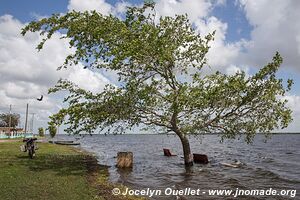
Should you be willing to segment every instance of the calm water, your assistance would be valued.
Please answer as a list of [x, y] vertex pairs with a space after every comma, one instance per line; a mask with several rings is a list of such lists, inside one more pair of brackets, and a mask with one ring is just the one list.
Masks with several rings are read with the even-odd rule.
[[[275, 135], [264, 144], [264, 136], [258, 135], [252, 145], [245, 144], [243, 140], [231, 140], [220, 143], [218, 137], [214, 135], [205, 135], [201, 139], [192, 137], [190, 138], [191, 148], [194, 153], [200, 153], [207, 154], [211, 163], [207, 165], [195, 164], [191, 169], [186, 170], [183, 164], [181, 144], [177, 136], [169, 135], [100, 135], [86, 136], [80, 139], [81, 147], [93, 153], [98, 157], [99, 163], [111, 166], [109, 169], [111, 181], [124, 184], [134, 189], [143, 189], [147, 188], [160, 189], [164, 189], [170, 187], [181, 189], [188, 187], [205, 190], [208, 189], [234, 189], [238, 188], [249, 189], [295, 189], [300, 193], [300, 135], [295, 134]], [[116, 163], [116, 154], [120, 151], [132, 151], [134, 155], [134, 166], [132, 171], [120, 171], [114, 166]], [[238, 160], [245, 164], [239, 168], [224, 167], [219, 163], [224, 162], [230, 163], [235, 160]], [[273, 197], [268, 198], [264, 197], [240, 197], [235, 199], [292, 199], [287, 197]], [[173, 157], [164, 157], [162, 149], [167, 148], [179, 156]], [[215, 197], [202, 196], [200, 197], [189, 197], [186, 199], [225, 199], [220, 197]], [[152, 199], [177, 199], [174, 197], [156, 197]], [[299, 193], [293, 200], [299, 198]]]

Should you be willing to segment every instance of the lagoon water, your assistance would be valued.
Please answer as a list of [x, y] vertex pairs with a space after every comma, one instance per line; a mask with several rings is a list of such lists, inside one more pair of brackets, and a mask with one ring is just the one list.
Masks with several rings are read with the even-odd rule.
[[[97, 156], [99, 163], [109, 166], [110, 178], [112, 182], [124, 184], [132, 189], [146, 189], [146, 188], [163, 190], [169, 187], [176, 189], [180, 189], [191, 188], [206, 191], [210, 189], [229, 189], [236, 190], [236, 188], [243, 189], [268, 189], [270, 188], [280, 190], [287, 189], [300, 191], [300, 134], [276, 134], [265, 143], [263, 135], [257, 135], [253, 143], [249, 145], [242, 140], [228, 140], [220, 143], [220, 138], [215, 135], [205, 135], [200, 138], [190, 137], [191, 148], [194, 153], [208, 154], [210, 162], [208, 165], [196, 164], [190, 169], [186, 169], [183, 164], [181, 143], [177, 136], [173, 135], [101, 135], [85, 136], [80, 139], [81, 147], [93, 153]], [[131, 151], [134, 155], [134, 166], [132, 171], [119, 170], [115, 167], [116, 161], [115, 155], [120, 151]], [[227, 199], [300, 199], [298, 194], [293, 198], [286, 196], [263, 196], [265, 197], [253, 196], [249, 197], [241, 196], [237, 198], [229, 197]], [[220, 197], [201, 194], [201, 196], [192, 196], [184, 197], [187, 199], [226, 199], [224, 196]], [[229, 163], [234, 162], [235, 159], [245, 164], [239, 168], [226, 167], [220, 164], [223, 162]], [[169, 148], [173, 153], [179, 155], [172, 157], [164, 157], [162, 148]], [[176, 199], [176, 196], [155, 196], [150, 199]]]

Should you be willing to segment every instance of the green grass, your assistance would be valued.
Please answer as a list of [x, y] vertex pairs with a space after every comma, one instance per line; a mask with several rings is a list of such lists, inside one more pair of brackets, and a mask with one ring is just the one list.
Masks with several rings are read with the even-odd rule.
[[30, 159], [27, 153], [21, 152], [19, 146], [23, 143], [17, 142], [8, 142], [4, 143], [0, 143], [0, 200], [37, 200], [41, 199], [46, 200], [78, 200], [101, 199], [136, 199], [135, 197], [131, 198], [125, 197], [122, 198], [111, 195], [111, 190], [114, 186], [107, 182], [108, 172], [106, 167], [98, 165], [96, 159], [92, 156], [77, 149], [64, 146], [43, 143], [39, 143], [39, 148], [34, 159]]

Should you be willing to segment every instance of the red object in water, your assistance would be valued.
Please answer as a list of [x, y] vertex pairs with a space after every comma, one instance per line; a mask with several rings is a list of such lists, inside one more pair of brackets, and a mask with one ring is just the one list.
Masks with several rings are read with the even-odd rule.
[[195, 163], [206, 164], [209, 162], [208, 159], [207, 155], [203, 154], [193, 154], [194, 161]]
[[177, 156], [172, 154], [171, 153], [169, 149], [163, 149], [164, 153], [164, 156], [170, 157], [173, 156]]

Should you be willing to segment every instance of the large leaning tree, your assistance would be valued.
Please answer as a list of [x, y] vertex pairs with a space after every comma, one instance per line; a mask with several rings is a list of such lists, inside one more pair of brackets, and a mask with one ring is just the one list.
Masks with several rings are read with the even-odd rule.
[[117, 73], [119, 84], [106, 86], [104, 90], [98, 93], [93, 93], [80, 88], [68, 80], [59, 80], [56, 86], [48, 91], [52, 93], [66, 89], [70, 94], [63, 100], [69, 105], [51, 117], [51, 123], [57, 125], [63, 123], [68, 125], [66, 131], [74, 134], [84, 131], [90, 133], [97, 129], [102, 129], [119, 132], [140, 125], [141, 127], [154, 128], [159, 131], [175, 133], [180, 139], [183, 147], [185, 165], [192, 165], [193, 161], [188, 136], [193, 134], [216, 133], [220, 134], [222, 139], [245, 135], [246, 142], [251, 142], [256, 132], [265, 133], [267, 137], [273, 129], [284, 128], [291, 122], [291, 110], [286, 107], [287, 102], [281, 98], [290, 88], [293, 83], [290, 79], [286, 85], [281, 79], [276, 78], [276, 73], [282, 62], [281, 56], [277, 52], [272, 61], [262, 68], [255, 74], [249, 77], [243, 72], [239, 72], [234, 75], [228, 75], [218, 72], [207, 74], [203, 72], [203, 68], [207, 67], [206, 55], [209, 50], [209, 42], [214, 38], [214, 32], [203, 37], [198, 34], [188, 19], [187, 15], [177, 15], [173, 17], [164, 17], [156, 18], [153, 4], [149, 3], [141, 7], [129, 7], [124, 20], [112, 15], [105, 16], [95, 11], [89, 12], [80, 12], [72, 11], [62, 15], [58, 14], [28, 24], [22, 31], [23, 36], [28, 32], [38, 32], [45, 37], [36, 48], [42, 49], [45, 42], [50, 39], [55, 32], [59, 31], [64, 34], [62, 39], [67, 39], [71, 48], [75, 49], [75, 52], [67, 56], [65, 61], [59, 69], [74, 66], [79, 63], [83, 63], [85, 67], [97, 72], [101, 68]]

